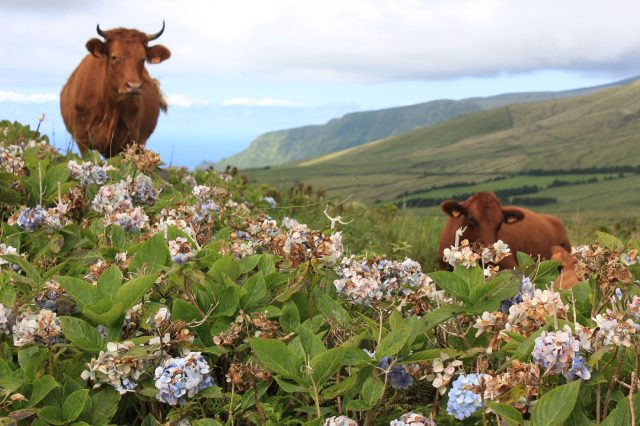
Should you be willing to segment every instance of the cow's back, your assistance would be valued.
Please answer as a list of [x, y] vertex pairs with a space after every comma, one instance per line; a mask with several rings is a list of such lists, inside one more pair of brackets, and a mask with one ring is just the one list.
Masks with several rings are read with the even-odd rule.
[[535, 257], [539, 256], [544, 259], [550, 259], [552, 255], [552, 246], [556, 245], [562, 247], [570, 252], [571, 248], [565, 228], [558, 218], [552, 215], [540, 214], [524, 208], [520, 208], [525, 214], [524, 219], [512, 224], [503, 224], [499, 233], [499, 238], [509, 245], [513, 254], [519, 251]]

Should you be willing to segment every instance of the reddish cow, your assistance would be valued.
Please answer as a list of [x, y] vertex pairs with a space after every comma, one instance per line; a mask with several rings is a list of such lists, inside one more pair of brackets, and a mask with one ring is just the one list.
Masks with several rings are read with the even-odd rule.
[[560, 262], [560, 274], [554, 283], [554, 287], [562, 289], [569, 289], [571, 288], [581, 281], [576, 272], [576, 264], [577, 262], [574, 256], [562, 247], [558, 246], [552, 246], [552, 255], [551, 259]]
[[93, 37], [85, 45], [90, 53], [81, 62], [71, 75], [62, 90], [60, 98], [61, 111], [65, 125], [78, 145], [83, 157], [89, 149], [96, 149], [107, 158], [122, 152], [128, 144], [135, 143], [144, 145], [155, 128], [160, 110], [166, 111], [167, 106], [161, 94], [158, 81], [152, 78], [145, 67], [145, 61], [154, 64], [162, 62], [170, 57], [170, 51], [162, 45], [148, 46], [148, 42], [157, 39], [164, 32], [164, 21], [162, 28], [157, 34], [149, 35], [136, 30], [119, 28], [103, 32], [97, 25], [97, 32], [105, 41]]
[[[467, 227], [462, 237], [472, 243], [491, 244], [500, 239], [510, 247], [512, 254], [499, 263], [500, 268], [512, 268], [517, 265], [516, 252], [523, 252], [535, 258], [539, 256], [544, 259], [550, 259], [552, 255], [552, 246], [557, 245], [569, 251], [571, 247], [565, 229], [559, 219], [551, 215], [539, 214], [524, 208], [514, 206], [502, 207], [499, 199], [491, 192], [479, 192], [464, 201], [460, 202], [449, 200], [441, 202], [441, 208], [449, 217], [442, 232], [439, 248], [441, 256], [444, 249], [454, 244], [455, 238], [455, 232], [458, 228]], [[440, 267], [447, 268], [450, 266], [440, 259]]]

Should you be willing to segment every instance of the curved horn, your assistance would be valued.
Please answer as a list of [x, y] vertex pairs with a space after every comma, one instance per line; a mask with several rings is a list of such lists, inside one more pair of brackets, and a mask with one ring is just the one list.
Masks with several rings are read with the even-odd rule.
[[163, 34], [165, 27], [165, 22], [163, 19], [163, 22], [162, 27], [160, 31], [154, 34], [147, 34], [147, 38], [149, 42], [158, 38]]
[[107, 38], [107, 34], [105, 32], [101, 30], [99, 24], [97, 24], [97, 33], [101, 36], [106, 39]]

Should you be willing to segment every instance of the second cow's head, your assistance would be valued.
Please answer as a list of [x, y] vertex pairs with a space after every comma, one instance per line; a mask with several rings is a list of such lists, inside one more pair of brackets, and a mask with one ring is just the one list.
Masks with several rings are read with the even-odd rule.
[[478, 242], [482, 244], [491, 244], [497, 241], [501, 227], [505, 224], [509, 225], [520, 221], [525, 218], [523, 211], [517, 208], [505, 207], [501, 206], [499, 199], [492, 192], [479, 192], [464, 201], [460, 202], [453, 200], [446, 200], [441, 203], [441, 208], [452, 220], [456, 221], [456, 228], [461, 227], [466, 227], [463, 236], [471, 242]]

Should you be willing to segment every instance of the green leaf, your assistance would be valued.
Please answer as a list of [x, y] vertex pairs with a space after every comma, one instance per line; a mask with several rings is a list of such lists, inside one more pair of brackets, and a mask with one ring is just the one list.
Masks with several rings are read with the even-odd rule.
[[113, 326], [124, 314], [123, 306], [122, 303], [113, 303], [105, 298], [96, 303], [83, 309], [82, 311], [85, 317], [96, 324], [100, 324], [108, 326]]
[[376, 358], [380, 359], [385, 356], [390, 356], [397, 355], [404, 345], [407, 340], [409, 336], [409, 331], [403, 328], [390, 331], [382, 340], [380, 344], [376, 349]]
[[141, 424], [141, 426], [161, 426], [161, 423], [158, 422], [152, 414], [148, 414]]
[[378, 402], [384, 393], [384, 382], [378, 378], [371, 376], [365, 382], [362, 388], [361, 394], [363, 402], [370, 408], [374, 407]]
[[191, 425], [194, 426], [224, 426], [224, 423], [214, 419], [201, 419], [199, 420], [191, 420]]
[[102, 338], [95, 327], [92, 326], [82, 319], [68, 316], [59, 317], [64, 335], [76, 346], [86, 351], [93, 352], [98, 352], [102, 346]]
[[157, 276], [155, 273], [150, 275], [144, 275], [133, 279], [123, 284], [116, 292], [116, 301], [122, 303], [122, 310], [126, 311], [134, 305], [140, 302], [143, 296], [154, 283]]
[[302, 393], [306, 393], [308, 389], [305, 387], [299, 385], [288, 380], [282, 378], [282, 376], [275, 376], [274, 378], [281, 389], [288, 393], [296, 393], [300, 392]]
[[55, 388], [61, 386], [52, 376], [46, 375], [36, 380], [33, 384], [31, 395], [28, 399], [28, 407], [34, 407]]
[[536, 262], [535, 262], [533, 258], [524, 252], [517, 252], [516, 255], [518, 265], [522, 267], [535, 265]]
[[104, 425], [109, 424], [111, 419], [115, 414], [117, 412], [118, 406], [121, 396], [116, 390], [111, 387], [107, 387], [99, 392], [92, 395], [91, 398], [93, 407], [91, 417], [91, 425]]
[[480, 313], [486, 311], [490, 312], [495, 311], [499, 308], [501, 301], [509, 298], [513, 296], [519, 291], [522, 281], [510, 272], [502, 272], [488, 282], [472, 288], [470, 298], [472, 305], [476, 312]]
[[56, 279], [65, 290], [74, 300], [78, 305], [81, 310], [90, 305], [92, 305], [99, 300], [98, 290], [91, 284], [83, 280], [74, 277], [60, 276], [56, 278]]
[[248, 273], [249, 272], [253, 270], [258, 264], [260, 260], [261, 256], [262, 255], [252, 255], [244, 258], [240, 260], [240, 270], [242, 274]]
[[188, 322], [196, 320], [200, 320], [202, 316], [193, 305], [186, 301], [178, 298], [173, 299], [171, 314], [173, 321], [183, 321]]
[[209, 270], [208, 273], [213, 279], [219, 282], [224, 282], [224, 275], [228, 276], [231, 280], [235, 280], [240, 275], [241, 271], [240, 265], [234, 258], [229, 255], [223, 256], [214, 263]]
[[266, 276], [276, 271], [275, 263], [272, 255], [264, 253], [266, 254], [262, 254], [260, 260], [258, 264], [258, 269]]
[[344, 378], [339, 382], [332, 385], [328, 387], [323, 391], [321, 395], [323, 399], [328, 400], [334, 399], [338, 396], [343, 394], [349, 390], [354, 387], [357, 382], [357, 375], [352, 375]]
[[409, 362], [427, 361], [432, 360], [438, 358], [442, 358], [443, 354], [450, 358], [455, 357], [460, 353], [457, 350], [449, 348], [438, 348], [434, 349], [429, 349], [418, 352], [413, 353], [407, 357], [403, 358], [402, 363]]
[[315, 334], [301, 323], [295, 330], [299, 337], [302, 347], [306, 354], [308, 358], [313, 358], [317, 354], [325, 350], [326, 350], [321, 338]]
[[202, 398], [206, 398], [213, 399], [221, 398], [223, 397], [222, 390], [219, 386], [209, 386], [198, 393], [198, 396]]
[[328, 295], [327, 294], [323, 294], [318, 301], [318, 309], [328, 318], [332, 318], [336, 321], [339, 326], [343, 327], [347, 327], [351, 324], [352, 320], [349, 314], [342, 305]]
[[286, 333], [290, 333], [294, 331], [300, 322], [300, 317], [298, 309], [296, 305], [293, 301], [289, 300], [284, 304], [279, 320], [281, 326]]
[[568, 384], [556, 387], [545, 393], [538, 401], [533, 409], [531, 417], [531, 426], [556, 425], [560, 425], [570, 416], [576, 403], [580, 387], [581, 381], [577, 380]]
[[48, 357], [48, 350], [42, 347], [33, 345], [24, 347], [18, 350], [18, 361], [24, 373], [25, 379], [30, 380], [34, 379], [37, 375], [44, 362]]
[[460, 313], [465, 312], [464, 308], [457, 305], [444, 305], [424, 315], [423, 318], [425, 325], [425, 331], [428, 331], [440, 324], [455, 316]]
[[259, 361], [267, 368], [272, 371], [277, 373], [292, 377], [300, 377], [300, 368], [301, 359], [282, 341], [274, 339], [250, 339], [250, 345]]
[[469, 303], [469, 298], [470, 288], [468, 282], [460, 276], [448, 271], [437, 271], [428, 274], [429, 277], [435, 282], [438, 287], [466, 303]]
[[0, 257], [10, 262], [19, 266], [25, 273], [27, 277], [35, 283], [38, 284], [42, 281], [42, 276], [38, 273], [37, 269], [28, 262], [25, 257], [21, 256], [7, 254]]
[[117, 249], [121, 251], [125, 249], [126, 247], [125, 243], [126, 241], [125, 231], [119, 226], [115, 225], [109, 225], [110, 232], [111, 242], [113, 246]]
[[489, 402], [488, 405], [491, 410], [502, 418], [509, 426], [518, 425], [524, 425], [524, 420], [521, 413], [517, 409], [510, 405], [494, 402]]
[[111, 267], [102, 273], [98, 280], [97, 285], [98, 293], [100, 298], [107, 299], [111, 301], [115, 301], [116, 294], [122, 283], [123, 276], [120, 270], [116, 265], [112, 265]]
[[615, 251], [620, 251], [624, 250], [624, 244], [617, 238], [607, 233], [600, 231], [596, 231], [596, 239], [601, 245], [610, 250]]
[[63, 405], [62, 414], [63, 418], [68, 422], [71, 422], [77, 419], [83, 410], [86, 403], [89, 398], [89, 389], [81, 389], [74, 392], [66, 398]]
[[310, 365], [312, 370], [312, 376], [314, 379], [317, 386], [322, 388], [322, 384], [330, 377], [336, 373], [343, 364], [343, 354], [345, 350], [345, 346], [340, 346], [319, 353], [311, 359]]
[[42, 181], [43, 185], [43, 190], [44, 194], [47, 198], [53, 194], [56, 194], [57, 188], [58, 183], [62, 183], [66, 182], [70, 174], [67, 163], [64, 162], [59, 164], [49, 167], [46, 172], [44, 176]]
[[[628, 397], [626, 397], [619, 401], [615, 407], [601, 424], [603, 426], [631, 425], [630, 406]], [[633, 401], [636, 423], [640, 418], [640, 394], [634, 394]]]
[[477, 287], [485, 285], [485, 279], [483, 270], [478, 266], [467, 268], [461, 265], [459, 265], [454, 268], [453, 274], [463, 279], [467, 284], [470, 290], [473, 291]]
[[239, 286], [234, 284], [227, 287], [217, 295], [218, 299], [218, 305], [214, 311], [217, 316], [231, 316], [235, 314], [239, 307], [240, 297], [243, 289]]
[[38, 411], [38, 417], [43, 420], [49, 424], [57, 425], [61, 425], [65, 424], [65, 421], [61, 411], [59, 408], [52, 406], [46, 406]]
[[129, 271], [139, 271], [143, 269], [145, 272], [150, 273], [156, 272], [166, 265], [170, 257], [169, 254], [167, 244], [165, 243], [163, 233], [159, 232], [151, 238], [140, 245], [135, 252], [129, 266]]
[[266, 296], [266, 284], [262, 272], [258, 272], [250, 277], [245, 284], [244, 287], [247, 293], [240, 299], [240, 307], [246, 311], [249, 311], [258, 306], [260, 301]]

